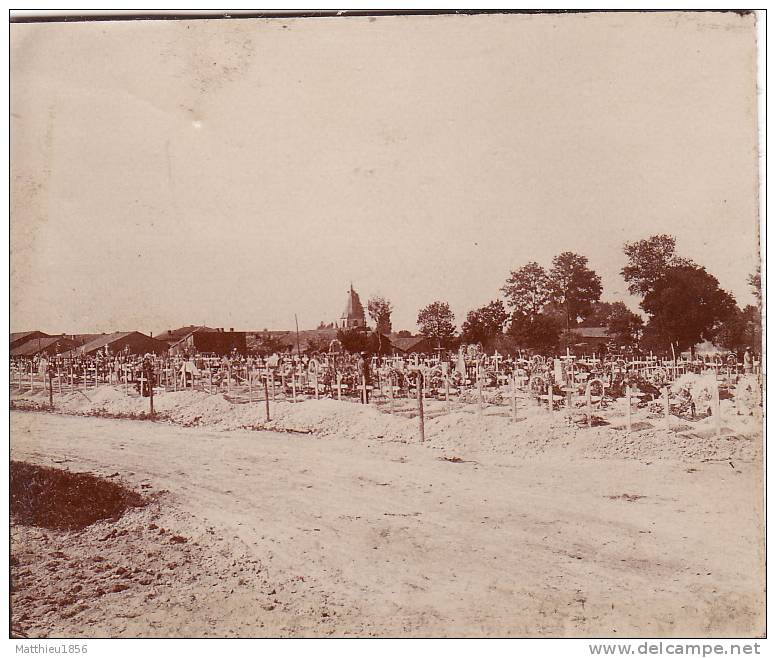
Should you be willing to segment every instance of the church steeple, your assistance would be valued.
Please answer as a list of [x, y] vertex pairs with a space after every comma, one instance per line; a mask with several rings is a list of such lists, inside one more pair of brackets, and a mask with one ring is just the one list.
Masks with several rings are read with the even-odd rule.
[[348, 295], [348, 299], [346, 308], [341, 317], [343, 328], [362, 327], [366, 325], [365, 318], [365, 313], [358, 294], [354, 289], [351, 281]]

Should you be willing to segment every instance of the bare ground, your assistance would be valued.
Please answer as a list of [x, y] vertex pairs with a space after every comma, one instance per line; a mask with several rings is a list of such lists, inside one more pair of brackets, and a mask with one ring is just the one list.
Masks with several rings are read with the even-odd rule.
[[11, 412], [12, 459], [120, 478], [139, 492], [162, 495], [146, 508], [129, 511], [117, 522], [100, 522], [76, 533], [19, 526], [12, 527], [13, 626], [29, 636], [311, 636], [332, 635], [429, 636], [758, 636], [764, 632], [764, 575], [762, 482], [760, 462], [591, 459], [557, 453], [531, 458], [485, 452], [450, 453], [418, 445], [245, 431], [222, 432], [143, 422]]

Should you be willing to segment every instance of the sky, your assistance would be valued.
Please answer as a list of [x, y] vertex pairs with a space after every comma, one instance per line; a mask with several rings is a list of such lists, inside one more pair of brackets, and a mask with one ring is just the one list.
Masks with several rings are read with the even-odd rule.
[[380, 293], [393, 303], [393, 328], [415, 330], [418, 309], [435, 300], [449, 301], [459, 326], [468, 311], [497, 298], [509, 272], [532, 260], [548, 267], [554, 255], [569, 250], [583, 254], [602, 279], [605, 301], [621, 299], [637, 309], [619, 273], [625, 263], [622, 244], [662, 232], [675, 235], [679, 253], [705, 266], [742, 305], [753, 301], [746, 279], [759, 262], [755, 17], [713, 12], [376, 17], [13, 24], [11, 30], [11, 330], [77, 333], [128, 330], [155, 332], [191, 323], [245, 330], [293, 329], [295, 313], [301, 330], [336, 320], [344, 309], [351, 281], [363, 300]]

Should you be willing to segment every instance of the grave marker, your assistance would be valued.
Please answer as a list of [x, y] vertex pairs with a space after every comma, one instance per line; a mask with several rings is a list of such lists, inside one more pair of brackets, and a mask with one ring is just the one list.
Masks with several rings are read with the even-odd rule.
[[627, 432], [630, 433], [632, 428], [631, 409], [631, 390], [630, 385], [626, 385], [626, 422]]
[[269, 384], [267, 376], [266, 377], [266, 373], [263, 381], [265, 396], [265, 403], [266, 421], [269, 422], [270, 420], [270, 414], [269, 391]]
[[419, 420], [419, 431], [420, 441], [422, 444], [425, 440], [424, 415], [424, 406], [422, 390], [423, 390], [423, 376], [422, 372], [418, 371], [416, 383], [418, 404]]

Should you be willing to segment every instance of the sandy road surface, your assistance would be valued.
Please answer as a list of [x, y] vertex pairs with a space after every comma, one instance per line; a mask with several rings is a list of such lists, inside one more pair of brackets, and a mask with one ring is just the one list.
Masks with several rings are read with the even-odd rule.
[[[755, 635], [764, 632], [761, 478], [756, 464], [717, 462], [692, 463], [570, 459], [561, 453], [533, 459], [487, 454], [458, 454], [464, 464], [440, 460], [445, 453], [422, 446], [246, 431], [221, 432], [152, 423], [11, 412], [12, 458], [108, 475], [118, 471], [127, 482], [170, 492], [169, 504], [243, 543], [246, 551], [267, 566], [269, 579], [299, 579], [298, 601], [336, 601], [343, 614], [319, 627], [314, 619], [298, 628], [298, 634], [376, 634], [384, 636], [531, 636], [554, 635], [588, 636]], [[240, 635], [263, 635], [252, 622], [257, 612], [247, 605], [222, 617], [222, 625], [240, 615]], [[143, 613], [133, 627], [138, 634], [159, 634], [143, 628]], [[208, 590], [197, 592], [199, 602], [207, 601]]]

